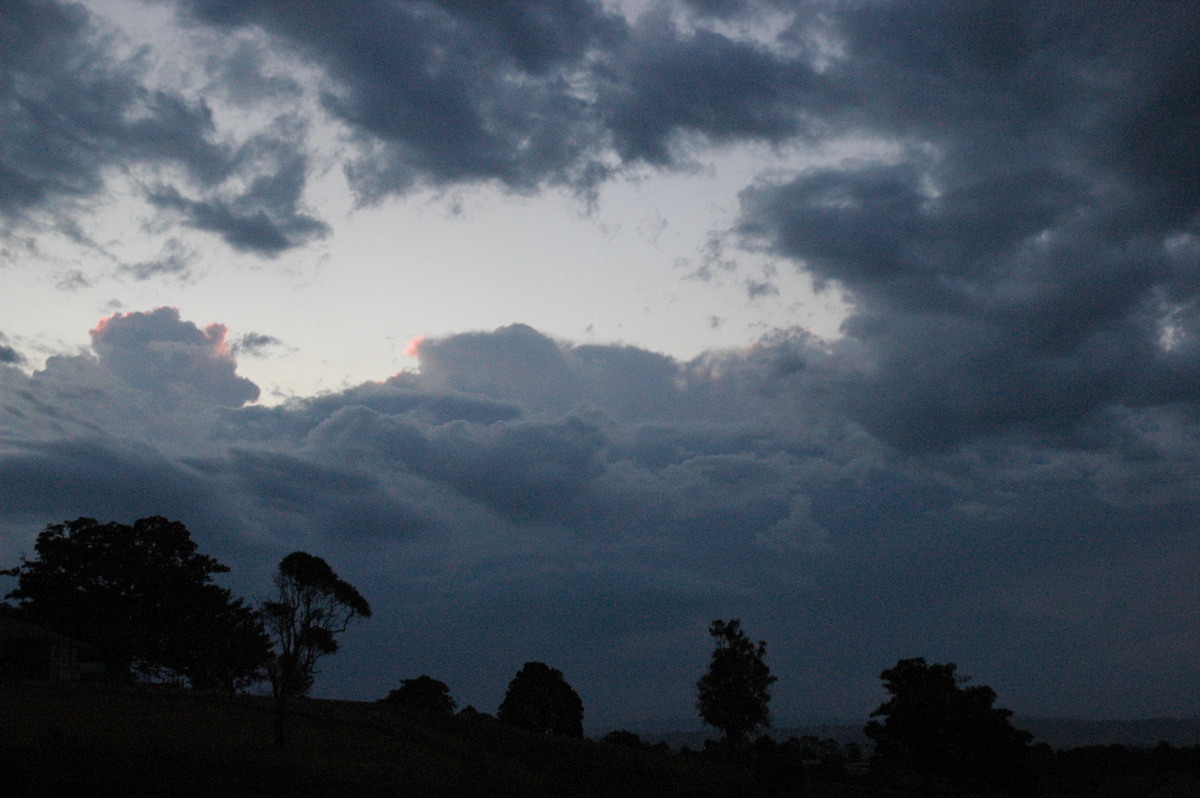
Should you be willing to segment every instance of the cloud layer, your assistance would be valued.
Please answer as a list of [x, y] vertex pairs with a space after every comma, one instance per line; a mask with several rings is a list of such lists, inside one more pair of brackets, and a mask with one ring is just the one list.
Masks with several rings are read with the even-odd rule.
[[[429, 339], [418, 345], [419, 371], [275, 407], [253, 406], [259, 389], [236, 371], [235, 355], [269, 354], [272, 334], [197, 326], [169, 308], [112, 316], [92, 331], [92, 352], [52, 357], [31, 375], [32, 358], [1, 337], [0, 552], [13, 559], [43, 524], [85, 514], [125, 521], [150, 513], [178, 517], [243, 574], [248, 591], [293, 547], [326, 555], [382, 612], [331, 669], [331, 689], [372, 698], [421, 671], [448, 681], [461, 702], [494, 708], [510, 675], [528, 658], [559, 666], [600, 718], [688, 716], [712, 617], [740, 616], [752, 634], [767, 639], [785, 715], [864, 715], [878, 699], [877, 672], [904, 655], [956, 660], [1020, 711], [1112, 715], [1196, 713], [1200, 700], [1196, 623], [1200, 267], [1199, 14], [1186, 3], [863, 3], [689, 2], [654, 4], [639, 17], [593, 2], [325, 2], [165, 3], [190, 36], [214, 38], [203, 94], [154, 84], [149, 68], [82, 6], [23, 0], [0, 7], [0, 216], [11, 231], [72, 227], [120, 170], [135, 175], [148, 208], [239, 250], [273, 257], [326, 235], [330, 227], [306, 201], [317, 157], [313, 126], [337, 128], [336, 158], [363, 205], [422, 188], [493, 184], [522, 194], [695, 166], [714, 150], [751, 145], [825, 155], [801, 168], [765, 173], [741, 192], [739, 221], [723, 238], [842, 290], [852, 307], [836, 342], [778, 329], [746, 351], [711, 353], [686, 364], [634, 346], [573, 345], [520, 325]], [[189, 254], [182, 248], [131, 268], [138, 277], [189, 271]], [[255, 109], [257, 124], [229, 125], [217, 107]]]
[[595, 723], [690, 715], [691, 685], [703, 663], [708, 619], [736, 615], [768, 643], [780, 678], [778, 711], [790, 716], [851, 715], [872, 709], [876, 671], [908, 653], [958, 660], [1025, 711], [1130, 714], [1188, 711], [1198, 695], [1186, 680], [1198, 644], [1193, 633], [1195, 450], [1179, 416], [1112, 420], [1123, 434], [1103, 445], [1033, 444], [1025, 431], [951, 452], [908, 454], [877, 438], [854, 417], [834, 355], [805, 334], [783, 335], [750, 351], [680, 363], [631, 347], [571, 346], [521, 325], [423, 342], [420, 371], [279, 407], [247, 405], [254, 388], [236, 374], [219, 325], [202, 330], [168, 309], [114, 316], [93, 330], [94, 354], [55, 358], [31, 377], [5, 366], [4, 447], [0, 457], [5, 555], [12, 559], [48, 521], [82, 514], [125, 519], [161, 511], [190, 525], [205, 548], [233, 564], [240, 589], [261, 595], [271, 565], [295, 547], [323, 554], [371, 599], [379, 614], [331, 669], [326, 690], [369, 698], [418, 671], [437, 672], [467, 701], [492, 709], [514, 669], [529, 658], [557, 661], [585, 697]]

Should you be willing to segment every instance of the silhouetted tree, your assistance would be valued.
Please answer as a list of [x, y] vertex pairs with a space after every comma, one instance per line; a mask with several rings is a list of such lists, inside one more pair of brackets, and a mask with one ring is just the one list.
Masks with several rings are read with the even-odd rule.
[[132, 526], [86, 518], [47, 526], [36, 538], [34, 560], [23, 558], [20, 566], [1, 572], [18, 578], [18, 587], [7, 596], [18, 600], [21, 613], [26, 619], [87, 643], [89, 657], [103, 662], [113, 675], [183, 676], [196, 688], [238, 688], [261, 679], [270, 649], [258, 613], [211, 580], [213, 575], [230, 571], [214, 558], [200, 554], [185, 525], [156, 516], [137, 520]]
[[371, 609], [364, 597], [351, 585], [338, 577], [324, 559], [298, 550], [284, 557], [273, 580], [276, 588], [276, 598], [262, 603], [262, 615], [274, 642], [274, 651], [268, 667], [275, 703], [275, 741], [280, 744], [284, 738], [284, 720], [289, 699], [307, 694], [313, 683], [317, 661], [322, 657], [336, 652], [339, 647], [335, 636], [345, 631], [354, 619], [371, 617]]
[[727, 741], [740, 744], [757, 728], [770, 725], [768, 703], [770, 699], [769, 687], [776, 681], [764, 661], [766, 643], [761, 641], [755, 646], [740, 628], [740, 620], [732, 619], [727, 622], [715, 619], [710, 626], [709, 632], [716, 642], [708, 669], [696, 684], [698, 691], [697, 707], [702, 720], [723, 732]]
[[261, 615], [239, 599], [231, 602], [228, 591], [219, 590], [205, 590], [184, 607], [178, 621], [179, 628], [196, 630], [194, 634], [181, 635], [177, 641], [174, 658], [163, 660], [168, 668], [185, 677], [194, 689], [221, 689], [232, 692], [265, 679], [270, 658], [270, 641], [265, 631]]
[[499, 708], [498, 717], [502, 722], [540, 732], [578, 737], [582, 736], [583, 705], [579, 696], [566, 681], [561, 671], [540, 662], [526, 662], [509, 684], [505, 697]]
[[450, 714], [455, 711], [457, 704], [450, 694], [448, 685], [425, 674], [412, 679], [402, 680], [400, 688], [390, 691], [387, 697], [380, 699], [379, 703], [390, 708], [413, 709], [426, 712]]
[[880, 675], [891, 698], [872, 713], [872, 719], [864, 729], [875, 745], [871, 768], [896, 785], [925, 793], [950, 790], [956, 794], [1000, 790], [1019, 794], [1028, 787], [1031, 735], [1010, 725], [1011, 711], [993, 707], [997, 695], [990, 687], [979, 685], [964, 687], [967, 679], [956, 676], [956, 664], [927, 664], [923, 658], [903, 659]]

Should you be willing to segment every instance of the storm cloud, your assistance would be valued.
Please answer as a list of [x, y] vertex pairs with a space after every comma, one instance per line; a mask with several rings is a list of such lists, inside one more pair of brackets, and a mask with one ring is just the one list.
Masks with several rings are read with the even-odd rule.
[[[1179, 417], [1110, 418], [1120, 435], [1082, 449], [1019, 438], [914, 459], [870, 434], [834, 393], [844, 381], [820, 342], [802, 334], [783, 335], [752, 350], [681, 363], [632, 347], [576, 346], [519, 326], [428, 341], [418, 347], [422, 369], [332, 394], [270, 408], [240, 404], [254, 392], [237, 373], [218, 324], [202, 329], [162, 310], [112, 317], [93, 332], [95, 355], [52, 361], [31, 377], [5, 371], [5, 446], [0, 459], [9, 557], [48, 519], [78, 515], [122, 517], [161, 511], [187, 522], [205, 547], [235, 564], [240, 586], [260, 592], [271, 563], [295, 547], [327, 554], [376, 604], [380, 621], [332, 669], [328, 689], [344, 695], [374, 695], [411, 670], [438, 670], [467, 701], [490, 707], [524, 656], [561, 662], [588, 700], [594, 723], [686, 715], [708, 619], [737, 614], [771, 642], [782, 714], [812, 716], [864, 711], [876, 670], [907, 652], [957, 658], [1004, 685], [1017, 706], [1040, 711], [1155, 712], [1195, 694], [1129, 690], [1124, 678], [1154, 680], [1196, 658], [1188, 613], [1196, 489], [1194, 432], [1183, 442]], [[1168, 651], [1156, 664], [1127, 656], [1133, 641]], [[548, 376], [531, 390], [532, 373], [507, 368], [525, 363]], [[1128, 630], [1115, 636], [1101, 612]], [[1072, 580], [1055, 579], [1057, 567], [1069, 567]]]
[[[119, 55], [114, 34], [100, 26], [84, 6], [45, 0], [18, 0], [0, 11], [0, 123], [0, 219], [17, 226], [53, 226], [68, 228], [105, 189], [113, 172], [132, 174], [144, 184], [159, 185], [148, 192], [150, 203], [183, 212], [196, 227], [221, 234], [233, 247], [269, 255], [325, 233], [326, 227], [305, 213], [297, 200], [304, 183], [305, 160], [299, 149], [304, 131], [278, 120], [238, 141], [220, 131], [208, 100], [152, 85], [142, 59]], [[203, 199], [185, 200], [180, 184]]]
[[[1194, 714], [1200, 706], [1200, 640], [1195, 623], [1200, 455], [1200, 146], [1200, 16], [1188, 3], [658, 2], [639, 15], [599, 2], [212, 2], [164, 3], [191, 35], [229, 38], [203, 65], [204, 91], [163, 88], [83, 6], [24, 0], [0, 8], [0, 215], [13, 231], [78, 219], [116, 170], [138, 171], [142, 199], [161, 218], [219, 238], [232, 250], [272, 258], [322, 239], [332, 228], [308, 202], [317, 168], [340, 168], [360, 206], [421, 190], [487, 185], [524, 195], [697, 167], [709, 153], [756, 147], [804, 155], [744, 185], [733, 229], [712, 231], [732, 274], [742, 254], [765, 255], [847, 298], [841, 335], [824, 339], [799, 328], [769, 330], [749, 347], [681, 360], [637, 346], [567, 342], [523, 324], [428, 337], [412, 348], [420, 365], [379, 380], [263, 407], [235, 356], [269, 353], [275, 335], [189, 322], [171, 307], [109, 316], [92, 331], [90, 352], [54, 354], [30, 374], [31, 358], [0, 338], [0, 553], [12, 561], [43, 525], [81, 514], [122, 521], [156, 513], [183, 520], [252, 594], [282, 555], [298, 547], [327, 557], [378, 609], [318, 684], [333, 694], [373, 698], [422, 671], [448, 681], [460, 703], [493, 709], [520, 663], [538, 658], [564, 670], [596, 723], [689, 715], [713, 617], [737, 617], [768, 643], [780, 717], [864, 717], [880, 700], [877, 673], [905, 655], [956, 661], [1019, 712], [1100, 716]], [[180, 247], [126, 268], [139, 281], [192, 274], [194, 259]], [[735, 277], [752, 297], [776, 297], [787, 282], [742, 272]], [[228, 125], [224, 105], [262, 110], [253, 124]], [[332, 124], [334, 145], [312, 132]]]
[[1194, 168], [1195, 148], [1169, 168], [1145, 169], [1152, 153], [1175, 152], [1196, 106], [1180, 89], [1181, 74], [1198, 74], [1191, 44], [1198, 21], [1175, 6], [1108, 6], [1094, 13], [1048, 5], [922, 3], [863, 7], [847, 14], [838, 27], [848, 54], [834, 70], [855, 88], [862, 126], [897, 143], [898, 155], [834, 168], [820, 168], [750, 187], [743, 194], [743, 234], [816, 275], [847, 288], [858, 303], [845, 332], [870, 357], [871, 371], [856, 393], [869, 398], [860, 411], [876, 433], [903, 447], [951, 447], [965, 439], [1026, 429], [1038, 434], [1076, 435], [1105, 422], [1102, 417], [1166, 405], [1190, 413], [1198, 385], [1192, 328], [1197, 295], [1197, 207], [1180, 184]]

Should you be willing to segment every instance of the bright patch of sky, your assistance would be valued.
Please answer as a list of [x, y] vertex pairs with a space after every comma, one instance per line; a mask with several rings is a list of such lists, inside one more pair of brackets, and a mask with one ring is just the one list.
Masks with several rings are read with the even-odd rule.
[[4, 247], [0, 291], [23, 299], [6, 311], [5, 331], [29, 350], [46, 354], [88, 345], [85, 332], [110, 313], [171, 305], [199, 323], [224, 322], [233, 339], [253, 332], [279, 340], [265, 358], [243, 358], [240, 371], [263, 387], [262, 403], [337, 389], [415, 367], [404, 348], [416, 337], [495, 328], [519, 321], [563, 340], [585, 343], [625, 343], [688, 360], [706, 351], [749, 346], [773, 329], [797, 327], [834, 339], [846, 310], [833, 283], [818, 291], [805, 273], [766, 254], [742, 249], [734, 233], [740, 191], [765, 171], [783, 172], [876, 151], [878, 143], [853, 142], [817, 151], [750, 144], [705, 151], [690, 168], [670, 172], [646, 170], [603, 184], [592, 201], [558, 189], [526, 197], [491, 185], [420, 191], [357, 208], [340, 167], [346, 132], [317, 109], [317, 79], [292, 57], [263, 71], [269, 76], [302, 81], [305, 95], [249, 105], [206, 89], [205, 52], [251, 45], [256, 38], [246, 33], [224, 42], [216, 32], [180, 29], [169, 9], [125, 0], [106, 0], [91, 5], [122, 44], [115, 51], [140, 63], [148, 81], [207, 103], [219, 138], [261, 129], [274, 113], [306, 121], [315, 154], [304, 200], [333, 229], [329, 237], [269, 259], [236, 251], [206, 235], [166, 226], [141, 197], [165, 167], [137, 167], [108, 173], [109, 191], [73, 229]]

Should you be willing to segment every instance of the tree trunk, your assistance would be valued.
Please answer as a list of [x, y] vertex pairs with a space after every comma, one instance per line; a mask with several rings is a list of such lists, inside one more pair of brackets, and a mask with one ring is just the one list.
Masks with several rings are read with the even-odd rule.
[[284, 690], [278, 690], [274, 698], [273, 741], [274, 746], [282, 746], [285, 742], [286, 737], [285, 730], [285, 722], [287, 710], [288, 697]]

